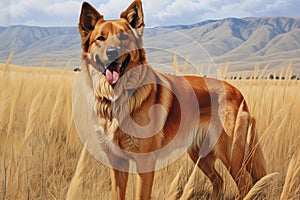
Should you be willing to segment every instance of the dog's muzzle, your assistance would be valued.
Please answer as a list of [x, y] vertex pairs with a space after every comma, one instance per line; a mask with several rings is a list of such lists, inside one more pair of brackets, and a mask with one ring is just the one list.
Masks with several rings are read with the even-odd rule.
[[108, 82], [112, 85], [116, 84], [117, 82], [124, 73], [130, 61], [130, 57], [129, 53], [126, 58], [122, 63], [118, 62], [119, 54], [119, 52], [117, 48], [111, 48], [106, 51], [107, 56], [109, 60], [109, 64], [105, 65], [101, 60], [98, 54], [94, 56], [96, 57], [92, 58], [87, 57], [88, 61], [89, 64], [93, 66], [93, 68], [105, 75]]

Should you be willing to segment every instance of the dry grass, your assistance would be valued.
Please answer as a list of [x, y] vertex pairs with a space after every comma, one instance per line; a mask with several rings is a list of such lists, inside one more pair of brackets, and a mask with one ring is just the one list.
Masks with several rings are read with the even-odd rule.
[[[2, 144], [0, 148], [0, 181], [2, 199], [67, 199], [110, 199], [110, 186], [109, 169], [100, 163], [84, 150], [75, 129], [72, 117], [72, 91], [76, 74], [66, 70], [62, 71], [43, 68], [25, 68], [16, 66], [0, 65], [0, 137]], [[249, 199], [300, 199], [300, 151], [299, 147], [300, 139], [300, 94], [299, 81], [285, 80], [281, 81], [261, 79], [255, 80], [249, 80], [229, 81], [243, 92], [249, 105], [251, 112], [257, 120], [258, 129], [261, 136], [261, 142], [268, 166], [268, 172], [273, 173], [257, 184], [249, 195]], [[199, 169], [194, 170], [194, 164], [185, 156], [175, 163], [161, 170], [156, 172], [153, 199], [180, 199], [206, 199], [210, 197], [211, 185], [208, 180]], [[219, 162], [218, 168], [225, 179], [226, 185], [223, 193], [225, 199], [232, 199], [236, 197], [237, 190], [233, 182]], [[128, 199], [133, 199], [135, 190], [133, 176], [130, 176], [127, 195]]]

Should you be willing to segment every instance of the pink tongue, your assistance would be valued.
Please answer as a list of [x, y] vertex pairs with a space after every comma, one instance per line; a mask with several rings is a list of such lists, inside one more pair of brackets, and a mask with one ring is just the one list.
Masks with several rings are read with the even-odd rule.
[[106, 72], [106, 77], [107, 81], [111, 84], [115, 84], [119, 79], [119, 75], [120, 76], [118, 72], [115, 71], [111, 72], [111, 71], [107, 69]]

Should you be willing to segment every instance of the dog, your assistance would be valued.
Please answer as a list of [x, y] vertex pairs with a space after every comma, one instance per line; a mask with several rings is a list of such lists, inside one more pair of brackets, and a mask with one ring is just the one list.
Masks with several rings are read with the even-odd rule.
[[[255, 126], [255, 120], [250, 114], [244, 98], [239, 90], [224, 81], [196, 76], [177, 76], [162, 74], [154, 70], [147, 62], [142, 38], [145, 24], [141, 0], [135, 0], [120, 16], [119, 20], [107, 20], [92, 6], [88, 2], [83, 2], [78, 26], [82, 41], [82, 69], [88, 85], [94, 96], [94, 111], [97, 117], [97, 123], [104, 134], [105, 139], [111, 143], [108, 153], [108, 158], [112, 166], [111, 173], [112, 199], [125, 199], [130, 160], [136, 162], [137, 174], [136, 199], [151, 199], [155, 167], [158, 157], [164, 157], [180, 148], [185, 147], [189, 156], [207, 176], [213, 185], [212, 197], [217, 198], [223, 190], [223, 180], [214, 167], [216, 160], [220, 160], [228, 170], [238, 186], [240, 197], [244, 197], [254, 183], [266, 175], [266, 165], [261, 146], [259, 145]], [[140, 158], [136, 155], [148, 155]], [[252, 182], [248, 183], [251, 176]]]

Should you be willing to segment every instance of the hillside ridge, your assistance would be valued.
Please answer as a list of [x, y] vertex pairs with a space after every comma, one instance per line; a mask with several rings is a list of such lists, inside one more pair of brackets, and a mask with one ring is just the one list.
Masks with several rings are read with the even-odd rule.
[[[290, 62], [297, 71], [300, 67], [300, 18], [284, 17], [269, 17], [257, 18], [249, 17], [240, 19], [236, 18], [228, 18], [220, 20], [209, 20], [190, 25], [163, 26], [145, 29], [144, 39], [146, 47], [158, 44], [164, 49], [176, 52], [175, 44], [182, 49], [188, 52], [189, 56], [197, 58], [200, 55], [198, 49], [194, 48], [190, 41], [183, 37], [176, 36], [175, 32], [185, 35], [201, 45], [208, 53], [212, 57], [216, 64], [230, 63], [230, 71], [241, 71], [246, 70], [257, 63], [262, 65], [269, 64], [271, 68], [276, 69], [289, 65]], [[81, 58], [80, 36], [77, 27], [41, 27], [33, 26], [16, 25], [7, 27], [0, 27], [0, 62], [5, 62], [11, 52], [15, 52], [11, 63], [28, 66], [45, 66], [62, 68], [67, 65], [74, 66], [80, 66]], [[156, 62], [165, 63], [169, 63], [171, 59], [160, 58], [156, 58]], [[149, 60], [151, 63], [151, 54]], [[153, 57], [156, 57], [155, 52]]]

